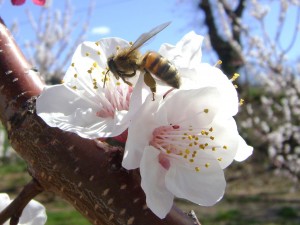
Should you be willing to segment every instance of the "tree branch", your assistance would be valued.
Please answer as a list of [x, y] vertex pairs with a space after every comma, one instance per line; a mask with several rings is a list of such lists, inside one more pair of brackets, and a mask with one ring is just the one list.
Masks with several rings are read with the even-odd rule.
[[[209, 35], [211, 44], [213, 48], [222, 62], [221, 66], [224, 73], [228, 75], [228, 76], [232, 76], [243, 64], [243, 59], [239, 53], [236, 48], [232, 43], [234, 41], [240, 44], [240, 34], [235, 31], [233, 33], [233, 41], [227, 40], [220, 35], [217, 28], [215, 21], [217, 21], [213, 14], [211, 3], [207, 0], [200, 0], [199, 7], [205, 14], [205, 23], [208, 28]], [[244, 4], [244, 0], [240, 0], [240, 4], [237, 6], [235, 17], [242, 15]], [[228, 8], [225, 7], [226, 14], [231, 14], [232, 17], [234, 13], [233, 10], [229, 13]], [[237, 18], [235, 18], [235, 21], [238, 21]]]
[[36, 179], [43, 189], [59, 195], [70, 203], [93, 224], [112, 225], [142, 225], [164, 225], [168, 224], [177, 225], [192, 225], [194, 221], [174, 206], [171, 211], [165, 219], [161, 220], [157, 217], [147, 208], [144, 193], [140, 186], [140, 178], [139, 171], [127, 171], [121, 167], [122, 151], [106, 151], [98, 147], [93, 140], [83, 139], [72, 133], [65, 132], [56, 128], [48, 127], [35, 112], [35, 102], [33, 97], [41, 92], [43, 85], [37, 74], [30, 70], [31, 66], [24, 58], [2, 21], [0, 23], [0, 117], [8, 132], [12, 146], [27, 163], [31, 176]]

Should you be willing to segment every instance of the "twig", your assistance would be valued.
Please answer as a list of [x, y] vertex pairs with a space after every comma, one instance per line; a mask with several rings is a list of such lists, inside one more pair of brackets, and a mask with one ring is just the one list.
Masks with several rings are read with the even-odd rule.
[[36, 196], [42, 192], [43, 192], [43, 189], [38, 182], [34, 179], [32, 179], [23, 189], [19, 195], [1, 212], [0, 213], [0, 224], [4, 224], [4, 222], [11, 218], [10, 223], [10, 225], [17, 225], [19, 221], [19, 219], [23, 211], [23, 210], [30, 201]]

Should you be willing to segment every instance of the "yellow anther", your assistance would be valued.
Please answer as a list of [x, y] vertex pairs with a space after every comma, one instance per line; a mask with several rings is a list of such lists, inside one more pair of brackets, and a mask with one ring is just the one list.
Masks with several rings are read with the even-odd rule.
[[128, 43], [131, 45], [133, 45], [133, 42], [131, 41]]
[[234, 74], [230, 80], [233, 81], [235, 81], [240, 75], [238, 73], [234, 73]]
[[192, 136], [190, 134], [188, 137], [189, 140], [192, 140]]
[[214, 140], [215, 137], [214, 136], [210, 136], [210, 139], [213, 140]]
[[116, 50], [119, 50], [120, 48], [120, 46], [118, 46], [117, 45]]
[[206, 163], [205, 166], [207, 169], [210, 165], [210, 163]]
[[189, 159], [189, 160], [192, 164], [194, 161], [194, 159]]
[[216, 151], [216, 147], [212, 147], [212, 151]]
[[207, 113], [209, 112], [209, 109], [204, 109], [204, 112]]
[[198, 172], [200, 171], [200, 168], [199, 167], [195, 167], [195, 171]]
[[99, 46], [99, 42], [95, 42], [96, 46]]
[[221, 161], [222, 161], [222, 158], [221, 157], [216, 160]]
[[199, 139], [199, 137], [195, 137], [195, 140], [198, 141]]
[[205, 143], [206, 148], [208, 145], [208, 143]]
[[74, 74], [74, 78], [77, 78], [79, 76], [76, 74]]
[[117, 86], [120, 86], [121, 84], [118, 80], [116, 83]]
[[97, 62], [94, 62], [93, 64], [93, 68], [94, 66], [95, 68], [98, 66]]
[[182, 136], [182, 140], [185, 140], [187, 138], [183, 137]]
[[74, 67], [76, 65], [73, 63], [71, 63], [71, 66]]
[[227, 150], [227, 146], [225, 145], [224, 144], [223, 149]]
[[190, 143], [189, 146], [192, 147], [193, 145], [193, 143]]
[[88, 56], [91, 54], [87, 52], [86, 51], [85, 55]]
[[237, 90], [238, 87], [239, 86], [235, 84], [234, 86]]
[[185, 160], [187, 157], [187, 155], [184, 155]]
[[101, 52], [99, 51], [96, 52], [98, 53], [96, 54], [101, 55]]
[[77, 86], [72, 86], [72, 89], [76, 90], [77, 88]]
[[213, 131], [213, 127], [212, 126], [209, 130], [211, 133]]
[[217, 66], [222, 64], [222, 61], [220, 60], [218, 60], [215, 64], [214, 66], [216, 67]]
[[171, 150], [166, 150], [166, 153], [169, 154], [171, 153]]
[[240, 99], [239, 104], [242, 105], [244, 104], [244, 99]]
[[92, 69], [88, 69], [90, 70], [86, 71], [90, 74], [92, 73]]
[[185, 153], [188, 154], [190, 154], [190, 150], [189, 149], [185, 149]]

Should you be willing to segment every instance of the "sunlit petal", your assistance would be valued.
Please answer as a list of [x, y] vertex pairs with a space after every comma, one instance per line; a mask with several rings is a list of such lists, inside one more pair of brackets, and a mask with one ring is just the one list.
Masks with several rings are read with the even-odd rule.
[[165, 177], [166, 171], [159, 163], [158, 159], [159, 151], [154, 148], [150, 146], [145, 148], [143, 156], [141, 162], [140, 172], [142, 178], [141, 185], [146, 195], [146, 199], [147, 205], [160, 219], [164, 218], [171, 208], [173, 204], [173, 200], [174, 196], [166, 187], [165, 182]]

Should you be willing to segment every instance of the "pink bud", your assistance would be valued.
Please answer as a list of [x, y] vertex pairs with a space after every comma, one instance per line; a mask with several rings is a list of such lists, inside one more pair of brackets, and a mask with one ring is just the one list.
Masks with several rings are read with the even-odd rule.
[[46, 1], [47, 0], [32, 0], [34, 4], [41, 6], [45, 5]]
[[25, 0], [11, 0], [12, 5], [21, 5], [25, 3]]

